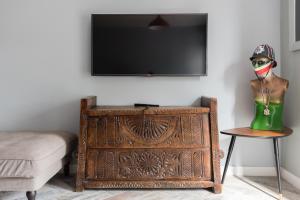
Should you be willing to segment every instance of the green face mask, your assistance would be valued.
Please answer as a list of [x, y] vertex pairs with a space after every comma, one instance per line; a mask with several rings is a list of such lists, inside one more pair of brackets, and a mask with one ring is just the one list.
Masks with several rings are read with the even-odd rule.
[[256, 74], [259, 78], [265, 78], [268, 74], [270, 70], [272, 67], [272, 61], [266, 58], [260, 58], [252, 60], [252, 65], [254, 70]]
[[265, 65], [270, 63], [270, 61], [269, 60], [263, 61], [265, 60], [254, 60], [253, 59], [252, 64], [254, 68], [259, 68]]

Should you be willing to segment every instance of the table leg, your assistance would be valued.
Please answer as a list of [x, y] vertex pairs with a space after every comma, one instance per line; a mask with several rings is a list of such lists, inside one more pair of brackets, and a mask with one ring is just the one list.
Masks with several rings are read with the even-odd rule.
[[279, 194], [282, 195], [281, 180], [280, 166], [279, 161], [279, 153], [278, 138], [273, 138], [274, 148], [275, 157], [276, 165], [277, 174], [278, 184]]
[[221, 183], [223, 184], [224, 182], [227, 170], [230, 160], [234, 145], [236, 138], [236, 136], [232, 136], [229, 148], [227, 157], [225, 167], [224, 169]]

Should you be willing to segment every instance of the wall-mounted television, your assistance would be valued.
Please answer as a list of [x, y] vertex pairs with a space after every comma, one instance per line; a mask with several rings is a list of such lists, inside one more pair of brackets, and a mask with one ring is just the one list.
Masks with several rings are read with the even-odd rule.
[[207, 14], [92, 14], [92, 67], [91, 71], [93, 76], [201, 76], [207, 74]]

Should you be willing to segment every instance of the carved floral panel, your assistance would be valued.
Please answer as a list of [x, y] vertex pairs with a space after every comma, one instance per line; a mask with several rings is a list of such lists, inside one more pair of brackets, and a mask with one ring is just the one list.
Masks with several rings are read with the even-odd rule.
[[92, 150], [88, 150], [87, 169], [87, 178], [94, 179], [113, 179], [117, 180], [154, 179], [170, 179], [174, 178], [181, 179], [188, 179], [209, 180], [211, 176], [210, 156], [209, 149], [201, 149], [163, 150], [136, 149], [134, 150], [112, 150], [108, 151]]

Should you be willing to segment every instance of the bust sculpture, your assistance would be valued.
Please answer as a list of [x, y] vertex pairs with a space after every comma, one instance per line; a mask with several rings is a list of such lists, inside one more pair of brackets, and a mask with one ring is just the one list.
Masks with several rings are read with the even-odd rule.
[[262, 130], [272, 130], [279, 131], [283, 130], [283, 123], [282, 119], [283, 111], [284, 97], [286, 90], [287, 92], [289, 82], [286, 80], [276, 75], [272, 72], [272, 69], [277, 66], [274, 53], [273, 48], [266, 44], [262, 45], [259, 45], [255, 50], [251, 58], [253, 68], [257, 77], [257, 79], [251, 81], [251, 86], [255, 102], [256, 109], [255, 116], [252, 122], [250, 127], [253, 129]]

